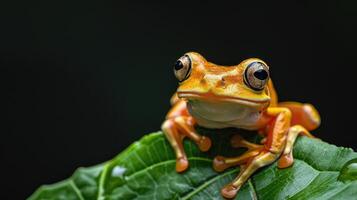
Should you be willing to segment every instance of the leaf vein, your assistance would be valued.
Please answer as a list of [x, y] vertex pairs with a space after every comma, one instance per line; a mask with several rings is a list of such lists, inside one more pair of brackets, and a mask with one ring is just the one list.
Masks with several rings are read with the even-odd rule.
[[84, 200], [84, 198], [81, 191], [79, 189], [73, 180], [70, 180], [69, 182], [71, 186], [75, 192], [77, 196], [78, 196], [80, 200]]
[[250, 194], [253, 200], [257, 200], [258, 199], [257, 196], [256, 189], [255, 189], [253, 184], [252, 183], [251, 179], [248, 180], [248, 185], [250, 189]]
[[197, 193], [201, 190], [202, 190], [208, 186], [212, 183], [221, 178], [237, 172], [239, 170], [237, 169], [233, 169], [235, 170], [231, 170], [226, 172], [213, 177], [199, 186], [197, 189], [189, 193], [182, 197], [182, 200], [184, 200], [188, 199]]

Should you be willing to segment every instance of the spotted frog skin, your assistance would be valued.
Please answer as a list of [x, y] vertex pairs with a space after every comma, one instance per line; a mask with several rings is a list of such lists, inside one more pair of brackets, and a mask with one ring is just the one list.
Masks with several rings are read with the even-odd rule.
[[196, 124], [208, 128], [225, 128], [232, 127], [250, 130], [256, 130], [264, 137], [260, 144], [255, 144], [247, 141], [237, 134], [230, 140], [233, 147], [249, 149], [243, 154], [236, 157], [230, 157], [216, 156], [213, 162], [213, 168], [219, 172], [233, 166], [241, 165], [241, 170], [236, 178], [221, 189], [221, 195], [226, 198], [234, 198], [241, 187], [257, 169], [270, 164], [278, 160], [278, 168], [285, 168], [293, 165], [293, 156], [292, 151], [293, 145], [298, 135], [314, 137], [308, 132], [319, 127], [320, 121], [319, 114], [311, 104], [292, 102], [278, 102], [277, 95], [269, 75], [269, 66], [262, 60], [255, 58], [244, 60], [240, 64], [232, 66], [220, 66], [207, 61], [203, 56], [194, 52], [190, 52], [179, 58], [174, 67], [174, 73], [179, 82], [179, 86], [171, 101], [172, 107], [162, 125], [162, 130], [175, 151], [176, 157], [176, 172], [183, 172], [190, 166], [181, 140], [186, 137], [194, 141], [201, 151], [208, 151], [211, 146], [211, 141], [208, 137], [199, 135], [194, 128]]

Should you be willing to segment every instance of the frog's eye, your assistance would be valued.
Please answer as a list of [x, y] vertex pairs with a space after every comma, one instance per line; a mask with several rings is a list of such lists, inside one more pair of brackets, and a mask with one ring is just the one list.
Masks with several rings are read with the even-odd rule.
[[269, 67], [264, 64], [260, 62], [253, 62], [249, 64], [245, 70], [244, 76], [244, 80], [245, 84], [255, 91], [259, 91], [263, 90], [265, 86], [269, 79]]
[[189, 57], [190, 56], [185, 55], [183, 56], [177, 60], [174, 66], [174, 73], [177, 79], [181, 82], [187, 79], [189, 76], [191, 72], [191, 61]]

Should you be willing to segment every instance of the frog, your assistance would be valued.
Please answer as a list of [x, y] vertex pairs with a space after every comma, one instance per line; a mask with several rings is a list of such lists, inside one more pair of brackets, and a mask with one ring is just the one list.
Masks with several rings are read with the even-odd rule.
[[178, 87], [170, 101], [172, 106], [162, 124], [161, 129], [172, 147], [176, 157], [176, 171], [181, 174], [189, 168], [189, 162], [183, 144], [183, 139], [187, 138], [195, 143], [202, 152], [206, 152], [213, 146], [210, 137], [197, 133], [196, 126], [212, 129], [234, 128], [255, 131], [263, 138], [258, 144], [249, 141], [237, 134], [232, 137], [230, 143], [235, 148], [244, 148], [248, 149], [242, 154], [231, 158], [220, 155], [215, 156], [212, 163], [213, 169], [219, 173], [231, 167], [239, 166], [240, 170], [236, 178], [221, 188], [220, 193], [223, 197], [228, 199], [235, 198], [242, 187], [258, 169], [276, 162], [279, 169], [287, 168], [293, 165], [294, 161], [293, 154], [293, 147], [298, 135], [314, 138], [310, 131], [317, 129], [321, 122], [320, 116], [316, 108], [311, 104], [292, 101], [279, 102], [277, 94], [270, 76], [270, 67], [262, 60], [258, 58], [249, 58], [236, 65], [227, 66], [215, 64], [206, 60], [203, 56], [196, 52], [188, 52], [177, 60], [173, 68], [174, 74], [178, 81]]

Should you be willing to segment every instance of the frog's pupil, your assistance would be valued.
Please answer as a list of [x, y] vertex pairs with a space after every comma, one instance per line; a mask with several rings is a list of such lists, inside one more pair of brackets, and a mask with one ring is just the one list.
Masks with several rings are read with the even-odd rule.
[[179, 59], [175, 64], [174, 68], [176, 69], [174, 70], [179, 70], [183, 68], [183, 64]]
[[268, 73], [263, 69], [260, 69], [256, 71], [255, 70], [254, 75], [255, 77], [260, 80], [264, 80], [268, 77]]

